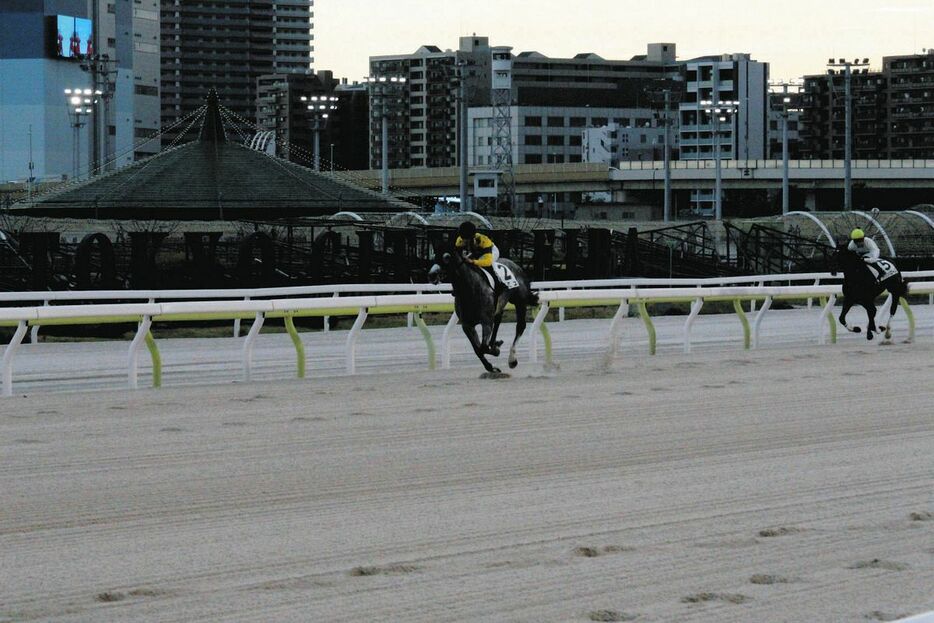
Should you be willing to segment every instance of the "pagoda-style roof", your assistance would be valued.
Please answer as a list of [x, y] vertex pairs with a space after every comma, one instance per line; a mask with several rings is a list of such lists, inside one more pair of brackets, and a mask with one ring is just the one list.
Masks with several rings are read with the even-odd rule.
[[77, 218], [195, 220], [275, 219], [280, 217], [330, 215], [340, 211], [369, 212], [393, 212], [413, 209], [410, 205], [327, 173], [319, 173], [305, 167], [229, 141], [214, 97], [210, 96], [198, 140], [165, 151], [117, 171], [14, 205], [11, 211], [32, 215]]

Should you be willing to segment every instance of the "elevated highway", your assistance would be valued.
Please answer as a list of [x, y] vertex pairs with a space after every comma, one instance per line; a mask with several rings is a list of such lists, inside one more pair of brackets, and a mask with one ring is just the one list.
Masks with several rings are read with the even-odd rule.
[[[637, 191], [661, 190], [664, 182], [664, 162], [660, 161], [623, 162], [618, 169], [595, 163], [576, 163], [533, 165], [519, 165], [514, 169], [518, 193]], [[882, 189], [934, 189], [934, 160], [857, 160], [852, 163], [853, 182], [863, 188]], [[390, 170], [392, 192], [406, 196], [432, 197], [458, 194], [458, 168]], [[782, 183], [783, 169], [782, 160], [724, 160], [721, 164], [723, 189], [779, 189]], [[844, 160], [794, 160], [789, 162], [789, 177], [795, 188], [816, 190], [842, 189], [844, 182]], [[671, 163], [672, 186], [676, 190], [689, 190], [715, 187], [715, 161], [704, 161], [675, 161]], [[375, 171], [355, 171], [338, 174], [371, 187], [379, 186], [379, 172]], [[471, 167], [471, 183], [474, 174], [489, 169], [480, 167]]]

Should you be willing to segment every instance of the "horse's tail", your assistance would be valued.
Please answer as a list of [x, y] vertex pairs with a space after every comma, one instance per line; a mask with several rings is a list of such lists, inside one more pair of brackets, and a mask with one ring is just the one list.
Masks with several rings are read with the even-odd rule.
[[535, 292], [530, 289], [527, 299], [527, 303], [530, 307], [534, 307], [540, 305], [539, 297], [538, 293]]

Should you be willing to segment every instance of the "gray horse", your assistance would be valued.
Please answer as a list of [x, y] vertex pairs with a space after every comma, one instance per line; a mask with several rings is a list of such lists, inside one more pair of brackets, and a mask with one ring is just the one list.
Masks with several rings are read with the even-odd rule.
[[[452, 286], [455, 299], [455, 312], [474, 351], [488, 373], [501, 373], [486, 358], [487, 354], [498, 358], [502, 341], [496, 340], [505, 307], [510, 303], [515, 306], [517, 322], [515, 338], [510, 349], [508, 362], [511, 369], [517, 367], [516, 345], [527, 325], [527, 308], [538, 304], [538, 296], [531, 289], [529, 280], [520, 267], [508, 259], [501, 259], [497, 261], [511, 270], [519, 283], [517, 287], [508, 290], [502, 286], [492, 289], [482, 269], [468, 262], [459, 254], [444, 253], [429, 272], [429, 280], [437, 285], [445, 275]], [[478, 337], [476, 330], [478, 323], [482, 329], [482, 337]]]

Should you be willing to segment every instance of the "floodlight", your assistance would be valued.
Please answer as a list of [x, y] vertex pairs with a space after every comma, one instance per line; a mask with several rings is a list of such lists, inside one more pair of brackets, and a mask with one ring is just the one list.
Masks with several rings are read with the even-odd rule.
[[840, 60], [839, 58], [839, 64], [846, 64], [846, 60], [841, 58]]
[[71, 94], [73, 89], [67, 88], [63, 90], [65, 94]]
[[85, 95], [90, 95], [92, 94], [92, 90], [90, 89], [84, 89], [84, 91], [83, 91]]
[[306, 96], [302, 96], [301, 95], [300, 100], [304, 102], [307, 101], [307, 97]]
[[863, 61], [864, 64], [869, 64], [869, 60], [868, 58], [864, 58]]
[[81, 114], [82, 109], [80, 108], [76, 108], [75, 111], [76, 114]]
[[722, 117], [719, 117], [719, 121], [722, 122], [726, 122], [727, 120], [728, 119], [724, 116], [720, 116]]
[[99, 90], [95, 90], [94, 93], [97, 95], [102, 95], [103, 93], [103, 92]]
[[81, 103], [81, 98], [77, 96], [74, 96], [70, 98], [70, 103], [74, 105], [77, 105]]
[[92, 109], [89, 108], [85, 110], [86, 114], [91, 114], [93, 112]]
[[330, 116], [326, 113], [322, 115], [322, 118], [326, 119]]
[[784, 99], [783, 97], [783, 102], [786, 103], [786, 104], [791, 102], [791, 98], [787, 97], [785, 97]]

